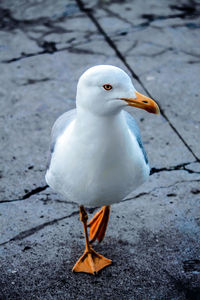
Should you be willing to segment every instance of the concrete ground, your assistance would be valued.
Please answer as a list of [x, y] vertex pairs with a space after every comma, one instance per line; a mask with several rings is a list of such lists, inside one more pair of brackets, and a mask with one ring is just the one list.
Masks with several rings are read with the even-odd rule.
[[[137, 0], [117, 1], [113, 0], [85, 1], [46, 0], [40, 1], [8, 0], [0, 3], [0, 137], [1, 141], [0, 192], [0, 299], [169, 299], [178, 300], [182, 299], [195, 300], [200, 299], [200, 123], [199, 85], [200, 41], [199, 35], [200, 21], [199, 15], [200, 9], [199, 2], [193, 0], [141, 1]], [[46, 167], [51, 127], [58, 116], [65, 111], [75, 107], [76, 82], [85, 69], [97, 64], [111, 64], [121, 67], [129, 73], [137, 90], [158, 100], [162, 115], [158, 117], [136, 109], [130, 110], [137, 120], [139, 124], [152, 169], [149, 181], [128, 197], [127, 201], [112, 206], [109, 227], [104, 241], [94, 246], [97, 251], [113, 260], [113, 265], [101, 271], [98, 276], [83, 274], [72, 274], [71, 269], [84, 249], [84, 238], [77, 205], [55, 193], [46, 185], [44, 178]]]

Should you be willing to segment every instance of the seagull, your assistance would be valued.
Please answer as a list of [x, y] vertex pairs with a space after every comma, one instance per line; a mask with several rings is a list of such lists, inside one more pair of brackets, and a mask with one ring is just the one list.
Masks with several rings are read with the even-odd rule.
[[[71, 201], [80, 204], [80, 218], [83, 224], [86, 244], [84, 252], [72, 269], [75, 272], [82, 272], [94, 274], [112, 263], [111, 259], [106, 258], [98, 253], [92, 248], [92, 244], [95, 240], [102, 241], [105, 235], [110, 215], [110, 205], [120, 202], [131, 192], [146, 181], [150, 173], [150, 169], [146, 153], [140, 135], [140, 131], [134, 118], [124, 109], [128, 106], [143, 109], [150, 113], [159, 114], [159, 108], [156, 102], [136, 91], [128, 74], [121, 69], [111, 65], [100, 65], [87, 69], [78, 80], [76, 99], [76, 108], [66, 112], [57, 119], [52, 129], [51, 142], [51, 156], [45, 178], [48, 185], [56, 191]], [[84, 206], [89, 207], [97, 207], [102, 206], [101, 210], [88, 222], [88, 216]], [[88, 235], [88, 226], [90, 231]]]

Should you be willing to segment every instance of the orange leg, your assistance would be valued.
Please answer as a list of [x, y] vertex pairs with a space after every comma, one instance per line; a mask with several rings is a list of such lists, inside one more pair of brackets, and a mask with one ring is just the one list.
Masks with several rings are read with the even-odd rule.
[[104, 257], [93, 250], [89, 242], [88, 234], [87, 229], [87, 224], [88, 216], [83, 206], [80, 206], [80, 218], [83, 224], [84, 232], [85, 234], [86, 246], [85, 250], [83, 254], [76, 263], [73, 268], [72, 271], [77, 272], [82, 272], [89, 273], [94, 275], [99, 271], [105, 267], [113, 263], [112, 262], [111, 260]]
[[96, 239], [100, 242], [102, 241], [105, 235], [108, 224], [110, 213], [110, 206], [103, 206], [99, 212], [92, 218], [88, 224], [88, 225], [90, 228], [90, 243], [94, 242]]

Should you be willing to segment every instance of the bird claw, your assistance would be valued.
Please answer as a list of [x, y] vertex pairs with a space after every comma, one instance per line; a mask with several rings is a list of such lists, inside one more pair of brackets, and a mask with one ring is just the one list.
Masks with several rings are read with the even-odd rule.
[[74, 266], [72, 270], [74, 272], [80, 272], [89, 273], [95, 275], [102, 269], [111, 264], [112, 264], [112, 260], [108, 259], [94, 251], [91, 247], [89, 250], [86, 249], [83, 254], [79, 259]]

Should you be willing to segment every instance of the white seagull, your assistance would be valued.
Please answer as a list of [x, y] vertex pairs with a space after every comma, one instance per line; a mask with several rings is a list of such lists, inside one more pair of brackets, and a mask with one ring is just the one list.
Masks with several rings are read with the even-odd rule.
[[[117, 67], [109, 65], [99, 65], [88, 69], [80, 78], [77, 85], [76, 108], [65, 113], [58, 118], [52, 129], [51, 157], [46, 176], [47, 184], [68, 199], [80, 205], [80, 214], [85, 234], [86, 246], [84, 253], [72, 269], [76, 272], [85, 272], [94, 274], [113, 262], [93, 250], [91, 243], [97, 239], [100, 243], [104, 237], [110, 215], [110, 205], [121, 201], [148, 178], [150, 169], [147, 157], [141, 139], [139, 129], [133, 117], [123, 109], [129, 105], [146, 110], [150, 113], [159, 114], [159, 107], [153, 100], [137, 92], [134, 87], [129, 76], [124, 71]], [[103, 206], [87, 225], [88, 217], [83, 205], [90, 207]], [[90, 242], [88, 237], [87, 226], [90, 226]]]

